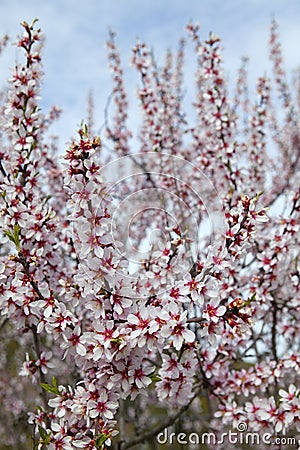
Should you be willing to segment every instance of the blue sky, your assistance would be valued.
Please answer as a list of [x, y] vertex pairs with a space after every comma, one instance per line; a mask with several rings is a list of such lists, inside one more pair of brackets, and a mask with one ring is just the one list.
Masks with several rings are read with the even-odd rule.
[[[286, 66], [289, 71], [299, 66], [300, 18], [300, 0], [125, 0], [81, 0], [0, 0], [0, 34], [9, 34], [13, 41], [20, 30], [19, 23], [23, 20], [31, 21], [36, 16], [46, 36], [44, 55], [45, 80], [42, 95], [42, 104], [46, 109], [55, 104], [63, 109], [62, 119], [54, 126], [53, 132], [59, 134], [62, 152], [65, 147], [65, 143], [74, 132], [77, 126], [86, 115], [86, 99], [90, 88], [94, 91], [96, 107], [96, 124], [99, 129], [103, 122], [103, 109], [110, 91], [110, 74], [107, 66], [105, 46], [108, 27], [113, 28], [117, 33], [132, 103], [134, 103], [134, 91], [138, 81], [136, 74], [130, 66], [131, 49], [137, 37], [150, 44], [160, 59], [167, 48], [176, 48], [177, 41], [185, 33], [184, 28], [190, 19], [201, 24], [201, 36], [205, 37], [210, 30], [219, 34], [223, 42], [226, 73], [231, 80], [235, 79], [241, 56], [246, 55], [250, 57], [250, 80], [254, 88], [256, 78], [270, 69], [267, 61], [269, 28], [271, 17], [275, 16], [280, 26], [280, 31]], [[18, 56], [18, 50], [11, 45], [0, 58], [0, 81], [2, 86], [9, 73], [9, 68]], [[192, 86], [193, 73], [190, 65], [187, 69], [187, 86]]]

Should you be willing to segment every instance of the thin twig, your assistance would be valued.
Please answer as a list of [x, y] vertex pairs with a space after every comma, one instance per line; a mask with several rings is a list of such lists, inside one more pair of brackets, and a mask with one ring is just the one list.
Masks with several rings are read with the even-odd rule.
[[188, 410], [192, 403], [199, 393], [200, 390], [198, 390], [191, 399], [188, 404], [181, 408], [176, 414], [172, 415], [167, 419], [155, 427], [151, 431], [147, 431], [143, 434], [137, 438], [127, 443], [120, 443], [119, 450], [125, 450], [130, 448], [145, 441], [149, 440], [162, 431], [175, 423], [179, 419], [182, 414]]
[[[30, 327], [32, 332], [35, 349], [36, 354], [38, 358], [40, 358], [41, 352], [41, 346], [39, 336], [37, 332], [37, 328], [34, 324]], [[46, 391], [42, 388], [41, 389], [41, 397], [42, 399], [45, 412], [47, 412], [48, 408], [48, 400]], [[45, 375], [42, 370], [41, 365], [40, 367], [39, 365], [38, 370], [41, 385], [42, 384], [46, 384], [47, 382]], [[50, 427], [50, 422], [49, 418], [46, 413], [46, 421], [47, 427]]]

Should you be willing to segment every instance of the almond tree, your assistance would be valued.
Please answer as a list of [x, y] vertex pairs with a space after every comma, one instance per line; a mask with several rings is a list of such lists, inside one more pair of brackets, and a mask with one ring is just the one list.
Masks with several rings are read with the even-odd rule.
[[[292, 437], [300, 430], [299, 379], [299, 221], [300, 201], [299, 178], [299, 76], [290, 89], [285, 72], [276, 22], [272, 22], [270, 44], [273, 78], [260, 77], [254, 99], [248, 95], [246, 60], [242, 63], [233, 100], [229, 96], [223, 67], [221, 41], [215, 33], [201, 40], [198, 26], [190, 24], [186, 27], [196, 55], [194, 120], [184, 106], [184, 62], [185, 40], [180, 41], [177, 53], [168, 52], [161, 68], [145, 43], [138, 41], [133, 49], [132, 64], [139, 74], [137, 95], [141, 111], [139, 132], [133, 143], [129, 122], [128, 97], [114, 33], [110, 33], [107, 49], [114, 87], [105, 114], [105, 132], [101, 138], [92, 134], [92, 102], [89, 98], [88, 127], [84, 123], [60, 159], [56, 142], [47, 137], [50, 124], [60, 115], [57, 107], [45, 115], [39, 105], [42, 70], [41, 53], [43, 36], [35, 21], [30, 25], [25, 22], [17, 44], [26, 56], [23, 64], [17, 64], [2, 96], [0, 170], [0, 246], [1, 370], [1, 432], [6, 448], [26, 448], [30, 432], [33, 449], [128, 449], [143, 445], [158, 448], [157, 436], [168, 428], [175, 433], [211, 433], [215, 440], [204, 443], [219, 449], [237, 445], [220, 438], [231, 429], [241, 435], [245, 431]], [[27, 413], [31, 433], [23, 423]], [[6, 36], [0, 44], [0, 52], [7, 41]], [[258, 447], [268, 446], [264, 440]]]

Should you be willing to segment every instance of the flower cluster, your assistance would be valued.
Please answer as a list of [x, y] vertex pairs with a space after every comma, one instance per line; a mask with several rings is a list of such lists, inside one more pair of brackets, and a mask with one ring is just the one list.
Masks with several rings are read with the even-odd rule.
[[[185, 40], [181, 40], [176, 54], [167, 53], [165, 63], [160, 66], [145, 43], [138, 42], [133, 49], [132, 64], [139, 74], [138, 100], [141, 110], [138, 150], [131, 148], [130, 138], [133, 134], [127, 127], [128, 103], [120, 57], [113, 32], [107, 41], [109, 64], [112, 71], [115, 114], [106, 124], [105, 137], [94, 136], [90, 127], [82, 125], [62, 157], [57, 157], [58, 143], [47, 138], [48, 128], [61, 112], [55, 106], [45, 115], [39, 105], [42, 76], [42, 34], [35, 21], [30, 25], [25, 22], [17, 46], [25, 52], [25, 62], [16, 65], [6, 91], [1, 94], [0, 207], [0, 334], [0, 394], [4, 401], [0, 416], [0, 434], [17, 448], [25, 448], [28, 442], [23, 417], [27, 412], [35, 448], [103, 450], [108, 447], [130, 448], [155, 437], [163, 425], [172, 425], [179, 417], [185, 430], [211, 430], [220, 433], [243, 422], [249, 430], [295, 436], [300, 430], [300, 397], [297, 385], [300, 369], [299, 168], [299, 104], [292, 97], [285, 79], [276, 23], [271, 28], [271, 57], [276, 86], [283, 103], [284, 114], [276, 116], [270, 78], [260, 77], [254, 102], [246, 95], [245, 64], [241, 69], [235, 98], [231, 100], [224, 75], [221, 41], [215, 33], [201, 41], [198, 26], [189, 23], [187, 28], [195, 46], [197, 65], [196, 77], [195, 123], [190, 122], [183, 105]], [[113, 173], [113, 183], [105, 163], [121, 156], [126, 158], [109, 167], [120, 169], [120, 175]], [[114, 145], [110, 156], [105, 151], [106, 139]], [[24, 425], [21, 433], [10, 433], [17, 423]], [[246, 117], [243, 124], [237, 116], [241, 105]], [[145, 251], [145, 234], [152, 237], [151, 246]], [[89, 122], [92, 126], [92, 103], [89, 99]], [[0, 44], [0, 52], [6, 43], [6, 37]], [[167, 415], [168, 421], [161, 423], [160, 418]]]

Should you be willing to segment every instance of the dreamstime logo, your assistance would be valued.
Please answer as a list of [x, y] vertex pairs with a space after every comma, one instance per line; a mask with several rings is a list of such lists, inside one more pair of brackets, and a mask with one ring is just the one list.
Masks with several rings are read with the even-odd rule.
[[231, 430], [218, 434], [211, 432], [195, 433], [197, 432], [185, 433], [181, 432], [179, 433], [169, 432], [167, 428], [156, 436], [158, 443], [163, 445], [167, 444], [171, 445], [175, 444], [186, 445], [212, 445], [223, 444], [255, 445], [259, 446], [260, 444], [289, 446], [289, 448], [296, 448], [300, 445], [300, 441], [293, 437], [275, 437], [269, 433], [264, 433], [260, 434], [256, 432], [247, 432], [247, 424], [244, 422], [240, 422], [237, 426], [235, 431]]
[[[120, 276], [134, 280], [138, 277], [140, 281], [147, 282], [149, 275], [149, 265], [160, 264], [161, 258], [175, 236], [183, 239], [185, 248], [185, 254], [175, 254], [172, 258], [172, 267], [169, 278], [155, 290], [157, 295], [175, 286], [189, 271], [201, 253], [209, 257], [208, 244], [203, 250], [203, 243], [224, 245], [225, 222], [222, 209], [222, 204], [214, 187], [205, 174], [190, 162], [177, 156], [161, 153], [151, 152], [130, 155], [117, 159], [104, 166], [101, 170], [105, 183], [108, 187], [105, 192], [99, 192], [98, 199], [98, 208], [103, 210], [108, 206], [111, 219], [110, 234], [112, 243], [119, 253], [119, 258], [128, 263], [128, 273], [121, 272]], [[76, 252], [83, 267], [85, 263], [84, 258], [80, 259], [80, 250], [77, 245]], [[107, 204], [107, 195], [111, 197]]]

